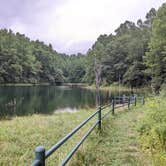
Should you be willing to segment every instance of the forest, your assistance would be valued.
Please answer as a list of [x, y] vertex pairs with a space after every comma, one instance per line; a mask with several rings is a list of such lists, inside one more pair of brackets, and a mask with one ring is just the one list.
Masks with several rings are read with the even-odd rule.
[[157, 10], [153, 8], [146, 14], [146, 20], [138, 19], [137, 23], [127, 20], [118, 27], [113, 34], [108, 35], [104, 34], [100, 35], [97, 40], [89, 50], [86, 55], [79, 53], [76, 55], [68, 55], [59, 53], [53, 49], [51, 44], [48, 45], [38, 40], [34, 41], [19, 32], [15, 33], [10, 29], [0, 29], [0, 84], [11, 83], [43, 83], [60, 84], [64, 82], [77, 83], [84, 83], [93, 84], [95, 81], [95, 75], [94, 68], [95, 62], [100, 66], [101, 74], [101, 85], [109, 85], [119, 81], [124, 85], [132, 87], [141, 87], [147, 85], [147, 86], [151, 85], [156, 92], [166, 83], [166, 2]]

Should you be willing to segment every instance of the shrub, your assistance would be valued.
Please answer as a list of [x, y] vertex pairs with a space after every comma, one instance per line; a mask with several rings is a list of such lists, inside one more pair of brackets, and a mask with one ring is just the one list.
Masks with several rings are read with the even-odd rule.
[[150, 154], [150, 156], [154, 165], [164, 166], [166, 162], [166, 105], [165, 101], [166, 97], [163, 97], [163, 94], [161, 98], [161, 96], [157, 97], [152, 98], [154, 99], [149, 99], [145, 107], [146, 111], [146, 115], [145, 116], [141, 122], [139, 129], [140, 135], [140, 142], [143, 150], [149, 154]]

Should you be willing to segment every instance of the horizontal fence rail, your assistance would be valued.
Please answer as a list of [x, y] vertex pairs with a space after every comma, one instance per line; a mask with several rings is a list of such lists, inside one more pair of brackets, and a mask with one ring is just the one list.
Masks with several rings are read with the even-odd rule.
[[[98, 114], [97, 119], [96, 121], [84, 135], [81, 139], [73, 148], [63, 160], [60, 165], [61, 166], [63, 166], [67, 164], [67, 163], [71, 158], [80, 146], [97, 126], [99, 131], [101, 130], [101, 123], [102, 119], [106, 117], [111, 111], [113, 116], [115, 113], [115, 109], [116, 109], [127, 106], [129, 110], [131, 104], [137, 105], [137, 101], [141, 99], [141, 102], [143, 106], [145, 103], [144, 97], [139, 98], [135, 96], [125, 96], [121, 97], [116, 97], [111, 100], [111, 102], [106, 105], [102, 106], [99, 106], [99, 107], [96, 112], [95, 112], [91, 115], [85, 120], [59, 141], [49, 149], [48, 148], [47, 152], [43, 146], [39, 146], [35, 148], [35, 159], [31, 166], [45, 166], [45, 162], [47, 158], [59, 148], [78, 131], [85, 125], [93, 118]], [[106, 113], [102, 111], [105, 110], [108, 109]], [[102, 114], [103, 112], [103, 116]]]
[[68, 134], [62, 139], [47, 151], [46, 152], [45, 157], [47, 158], [48, 157], [56, 150], [62, 145], [73, 135], [81, 128], [90, 120], [98, 113], [98, 110], [94, 113], [87, 119], [79, 125]]

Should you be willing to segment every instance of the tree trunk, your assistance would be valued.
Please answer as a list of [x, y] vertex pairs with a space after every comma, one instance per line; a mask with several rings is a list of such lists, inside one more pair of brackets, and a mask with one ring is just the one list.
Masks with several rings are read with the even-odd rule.
[[101, 65], [96, 62], [96, 56], [95, 59], [95, 67], [94, 65], [95, 71], [95, 75], [96, 89], [96, 105], [100, 106], [101, 105], [100, 94], [100, 89], [101, 75]]

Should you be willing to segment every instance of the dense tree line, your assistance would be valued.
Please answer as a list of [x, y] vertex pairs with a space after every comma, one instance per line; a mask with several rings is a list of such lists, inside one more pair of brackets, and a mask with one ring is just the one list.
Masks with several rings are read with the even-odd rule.
[[0, 29], [0, 82], [3, 83], [27, 83], [48, 82], [52, 82], [50, 83], [59, 82], [63, 82], [64, 79], [62, 70], [59, 67], [59, 65], [62, 60], [60, 56], [57, 52], [53, 50], [51, 45], [47, 46], [42, 42], [38, 41], [32, 41], [24, 35], [18, 33], [14, 34], [11, 30], [2, 29], [1, 31]]
[[81, 54], [68, 56], [68, 55], [58, 53], [52, 49], [51, 44], [47, 45], [37, 40], [36, 41], [32, 41], [24, 35], [17, 33], [13, 33], [12, 30], [2, 29], [0, 32], [0, 83], [46, 83], [44, 82], [54, 83], [58, 84], [64, 82], [82, 82], [85, 73], [85, 69], [84, 65], [85, 57]]
[[139, 87], [150, 83], [157, 91], [166, 81], [166, 4], [164, 3], [157, 12], [153, 7], [146, 15], [146, 19], [144, 21], [139, 19], [136, 24], [130, 21], [126, 21], [123, 23], [116, 29], [114, 34], [106, 35], [100, 35], [92, 47], [86, 55], [79, 54], [70, 56], [56, 52], [52, 47], [51, 44], [47, 45], [37, 40], [33, 41], [26, 37], [26, 36], [19, 33], [13, 33], [12, 30], [8, 30], [4, 29], [0, 30], [0, 83], [33, 83], [48, 82], [52, 83], [73, 82], [86, 82], [90, 84], [95, 83], [95, 63], [99, 64], [101, 68], [101, 83], [104, 85], [108, 85], [119, 81], [123, 84], [133, 87]]
[[146, 15], [146, 18], [143, 22], [140, 18], [136, 24], [130, 21], [126, 21], [119, 26], [115, 31], [115, 34], [105, 35], [100, 35], [95, 43], [89, 51], [87, 61], [89, 62], [86, 68], [86, 73], [85, 77], [88, 82], [94, 82], [95, 73], [93, 72], [94, 60], [97, 59], [101, 66], [101, 83], [107, 85], [116, 82], [120, 81], [124, 84], [133, 87], [138, 87], [143, 86], [151, 84], [155, 91], [158, 91], [162, 84], [166, 83], [166, 4], [163, 4], [157, 12], [153, 7]]
[[166, 4], [165, 2], [159, 9], [155, 18], [154, 18], [152, 26], [151, 39], [149, 43], [149, 50], [146, 54], [145, 58], [145, 64], [146, 64], [148, 69], [147, 70], [150, 75], [152, 79], [151, 84], [152, 82], [152, 87], [156, 89], [156, 90], [160, 89], [161, 85], [162, 85], [166, 84]]

